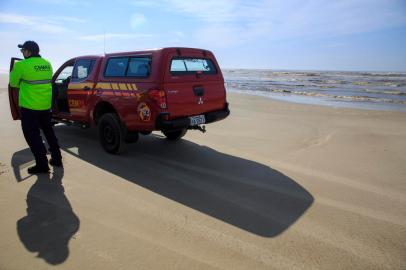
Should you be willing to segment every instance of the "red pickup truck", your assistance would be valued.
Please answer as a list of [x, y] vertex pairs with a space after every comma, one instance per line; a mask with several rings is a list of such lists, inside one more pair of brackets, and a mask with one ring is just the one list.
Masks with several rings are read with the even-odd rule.
[[[139, 133], [146, 134], [159, 130], [170, 140], [176, 140], [182, 137], [190, 129], [206, 131], [202, 125], [221, 120], [227, 117], [230, 113], [226, 99], [226, 94], [223, 77], [219, 66], [212, 52], [203, 49], [185, 48], [163, 48], [159, 49], [108, 54], [101, 56], [82, 56], [71, 59], [62, 65], [55, 73], [52, 80], [53, 92], [53, 121], [71, 124], [78, 124], [83, 127], [97, 126], [101, 145], [107, 152], [115, 154], [121, 152], [125, 144], [137, 141]], [[14, 120], [19, 119], [17, 91], [10, 88], [9, 92], [11, 111]], [[16, 59], [13, 57], [10, 69]]]

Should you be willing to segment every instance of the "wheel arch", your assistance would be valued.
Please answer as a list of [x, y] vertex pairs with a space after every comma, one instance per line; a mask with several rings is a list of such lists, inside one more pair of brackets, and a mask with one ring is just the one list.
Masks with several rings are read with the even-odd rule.
[[106, 114], [107, 113], [114, 113], [118, 115], [120, 118], [120, 116], [117, 110], [110, 102], [104, 101], [99, 101], [94, 108], [93, 112], [91, 112], [92, 122], [96, 125], [97, 125], [102, 115]]

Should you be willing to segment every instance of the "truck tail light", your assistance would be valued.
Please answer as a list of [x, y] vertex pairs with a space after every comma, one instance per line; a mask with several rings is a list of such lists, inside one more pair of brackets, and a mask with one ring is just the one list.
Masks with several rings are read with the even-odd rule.
[[156, 89], [150, 89], [148, 93], [152, 100], [153, 99], [155, 101], [160, 108], [165, 109], [167, 108], [166, 96], [165, 91]]

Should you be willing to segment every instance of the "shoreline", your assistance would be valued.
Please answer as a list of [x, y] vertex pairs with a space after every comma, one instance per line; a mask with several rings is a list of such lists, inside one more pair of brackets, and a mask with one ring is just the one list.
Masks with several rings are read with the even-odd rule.
[[406, 112], [406, 104], [404, 105], [397, 104], [391, 103], [375, 103], [372, 101], [355, 101], [333, 100], [328, 100], [327, 98], [304, 96], [306, 95], [298, 95], [292, 94], [288, 95], [271, 93], [267, 92], [243, 90], [227, 90], [227, 94], [232, 93], [262, 97], [273, 100], [283, 102], [306, 105], [311, 105], [327, 107], [332, 108], [338, 108], [357, 109], [361, 110], [382, 111]]
[[406, 75], [406, 71], [404, 70], [387, 71], [377, 70], [338, 70], [328, 69], [324, 70], [314, 69], [291, 69], [259, 68], [235, 68], [226, 67], [221, 69], [226, 71], [235, 70], [256, 70], [263, 71], [284, 72], [329, 72], [336, 73], [334, 72], [359, 73], [381, 74], [402, 74]]

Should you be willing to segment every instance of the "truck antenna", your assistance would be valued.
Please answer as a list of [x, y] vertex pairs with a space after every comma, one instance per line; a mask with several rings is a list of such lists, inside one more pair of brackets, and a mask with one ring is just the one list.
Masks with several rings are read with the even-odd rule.
[[104, 49], [103, 47], [104, 55], [106, 54], [105, 46], [106, 36], [106, 32], [104, 27], [103, 41], [103, 45]]

